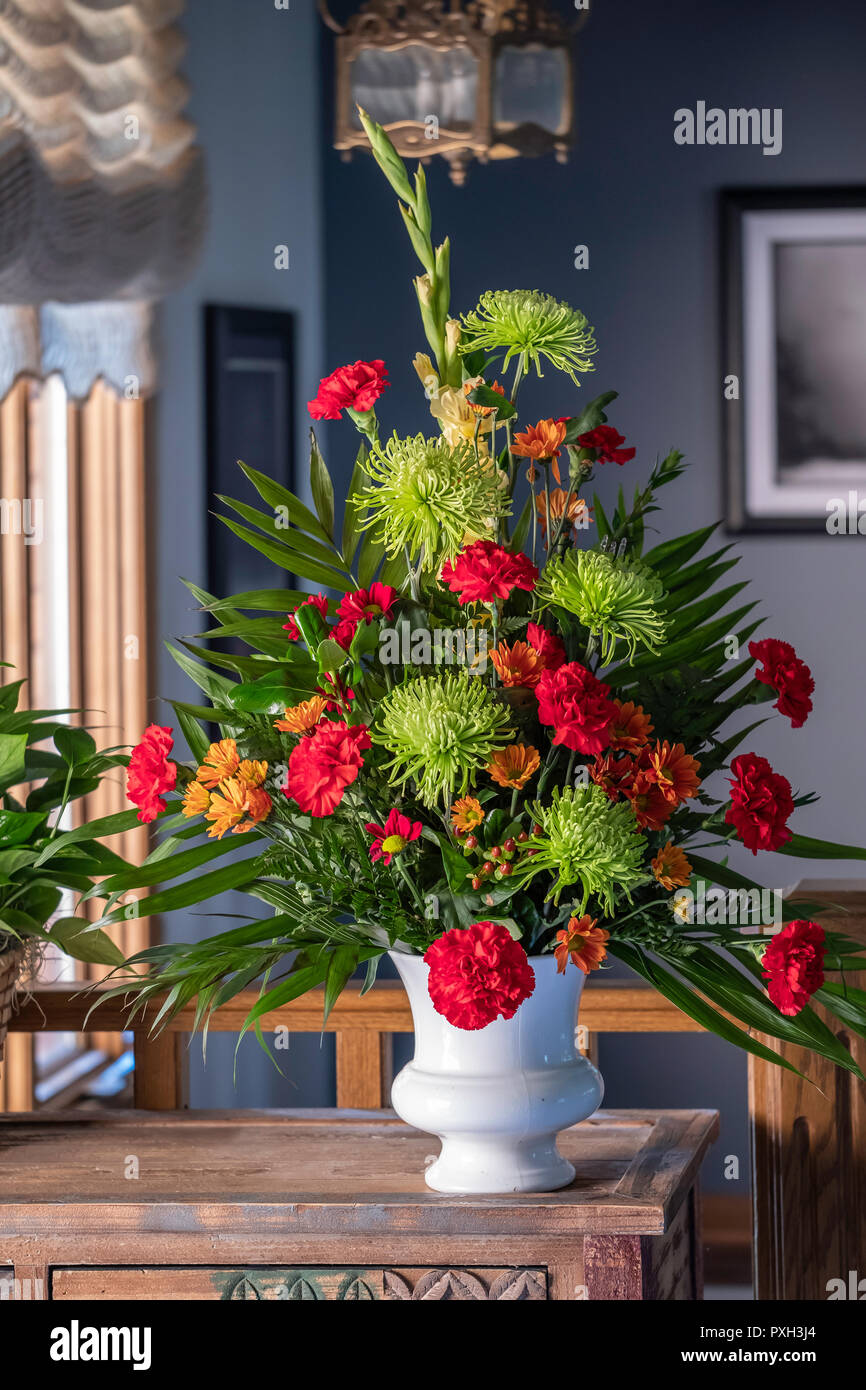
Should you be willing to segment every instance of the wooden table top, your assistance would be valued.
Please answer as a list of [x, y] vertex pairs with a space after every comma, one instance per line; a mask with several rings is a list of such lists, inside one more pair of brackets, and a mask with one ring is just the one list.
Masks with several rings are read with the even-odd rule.
[[[557, 1193], [454, 1197], [431, 1192], [423, 1183], [424, 1164], [438, 1151], [438, 1140], [403, 1124], [389, 1111], [267, 1111], [63, 1112], [0, 1117], [0, 1236], [47, 1232], [68, 1221], [95, 1231], [107, 1225], [150, 1231], [219, 1231], [240, 1226], [246, 1231], [326, 1234], [395, 1231], [444, 1234], [466, 1232], [497, 1234], [662, 1233], [695, 1179], [706, 1150], [719, 1131], [716, 1111], [603, 1111], [560, 1135], [560, 1149], [576, 1167], [576, 1180]], [[130, 1177], [132, 1159], [137, 1161], [138, 1177]]]

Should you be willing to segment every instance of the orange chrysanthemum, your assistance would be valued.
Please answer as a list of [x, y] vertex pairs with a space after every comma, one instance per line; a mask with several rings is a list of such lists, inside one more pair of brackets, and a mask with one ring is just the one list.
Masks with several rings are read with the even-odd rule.
[[700, 763], [693, 757], [685, 753], [684, 745], [680, 743], [670, 745], [666, 739], [663, 743], [656, 743], [655, 749], [644, 755], [644, 768], [648, 776], [657, 782], [667, 800], [676, 805], [695, 796], [701, 784], [698, 774]]
[[582, 918], [573, 917], [565, 928], [557, 933], [557, 944], [554, 950], [558, 973], [565, 973], [569, 959], [586, 974], [600, 967], [607, 954], [606, 943], [610, 935], [608, 931], [597, 927], [594, 919], [585, 914]]
[[451, 808], [451, 817], [454, 828], [460, 833], [468, 834], [477, 828], [484, 818], [485, 813], [479, 801], [473, 797], [464, 797], [454, 802]]
[[670, 840], [652, 861], [652, 870], [656, 879], [667, 891], [671, 891], [676, 887], [685, 887], [690, 880], [692, 868], [684, 852]]
[[649, 736], [654, 730], [649, 716], [645, 714], [642, 706], [635, 705], [632, 701], [622, 702], [614, 700], [617, 713], [610, 727], [610, 747], [615, 750], [635, 752], [649, 742]]
[[616, 802], [621, 794], [628, 795], [631, 791], [636, 770], [634, 760], [629, 757], [615, 758], [612, 752], [604, 755], [598, 754], [589, 768], [589, 776], [592, 782], [603, 789], [610, 800]]
[[241, 833], [252, 828], [267, 817], [271, 809], [271, 798], [263, 789], [238, 778], [230, 778], [221, 783], [219, 791], [212, 794], [206, 819], [212, 823], [207, 833], [211, 837], [221, 838], [229, 829], [234, 833]]
[[285, 709], [283, 718], [275, 721], [274, 726], [278, 731], [302, 735], [308, 733], [318, 725], [327, 706], [327, 701], [319, 696], [314, 696], [310, 699]]
[[522, 789], [534, 774], [540, 763], [540, 753], [531, 745], [517, 743], [495, 752], [487, 769], [488, 774], [500, 786], [518, 790]]
[[237, 777], [247, 788], [258, 788], [262, 786], [267, 774], [268, 762], [259, 760], [245, 760], [240, 763], [237, 773]]
[[[550, 514], [554, 532], [567, 508], [567, 522], [566, 533], [578, 525], [582, 518], [586, 517], [583, 526], [591, 517], [591, 512], [585, 501], [573, 493], [562, 488], [555, 488], [549, 494]], [[548, 521], [547, 516], [547, 497], [542, 491], [535, 498], [536, 511], [546, 546]]]
[[673, 813], [676, 804], [668, 799], [663, 789], [655, 778], [639, 770], [630, 786], [623, 788], [625, 795], [630, 802], [639, 826], [644, 829], [660, 830]]
[[226, 738], [211, 744], [206, 755], [197, 771], [197, 780], [212, 789], [218, 786], [220, 782], [235, 775], [240, 763], [235, 740], [230, 738]]
[[524, 687], [535, 688], [545, 668], [543, 658], [535, 649], [525, 642], [519, 640], [510, 646], [502, 641], [489, 655], [503, 687]]
[[516, 433], [512, 447], [513, 454], [539, 461], [551, 461], [552, 470], [557, 483], [561, 483], [558, 461], [560, 450], [566, 435], [566, 423], [547, 418], [521, 432]]
[[208, 809], [211, 792], [199, 781], [194, 781], [189, 784], [183, 800], [182, 813], [188, 818], [204, 814]]

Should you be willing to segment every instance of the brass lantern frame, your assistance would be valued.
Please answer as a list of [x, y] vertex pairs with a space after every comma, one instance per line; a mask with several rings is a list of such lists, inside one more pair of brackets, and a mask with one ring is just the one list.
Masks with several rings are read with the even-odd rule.
[[351, 66], [366, 48], [395, 53], [418, 43], [443, 53], [464, 47], [477, 63], [477, 97], [475, 122], [471, 128], [454, 129], [438, 123], [435, 138], [429, 138], [419, 121], [394, 121], [384, 126], [401, 157], [426, 161], [439, 154], [449, 162], [454, 183], [464, 184], [468, 162], [550, 153], [563, 163], [575, 139], [575, 110], [573, 82], [568, 82], [562, 130], [550, 132], [528, 122], [503, 135], [495, 130], [493, 116], [493, 83], [496, 63], [503, 47], [518, 46], [566, 47], [589, 15], [586, 10], [570, 25], [549, 10], [544, 0], [464, 0], [426, 0], [365, 0], [361, 9], [343, 27], [335, 22], [325, 0], [317, 0], [324, 21], [336, 34], [336, 108], [334, 146], [349, 160], [354, 149], [370, 150], [365, 132], [353, 122]]

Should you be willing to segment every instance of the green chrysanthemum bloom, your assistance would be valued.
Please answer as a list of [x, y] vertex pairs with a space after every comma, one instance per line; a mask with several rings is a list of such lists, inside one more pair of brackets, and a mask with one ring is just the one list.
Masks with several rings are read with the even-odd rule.
[[391, 556], [407, 548], [412, 560], [422, 551], [425, 569], [434, 569], [446, 559], [453, 559], [467, 536], [473, 539], [493, 538], [498, 520], [510, 510], [510, 502], [494, 468], [480, 465], [470, 441], [452, 448], [443, 437], [428, 439], [421, 434], [401, 440], [395, 433], [384, 447], [376, 443], [363, 468], [375, 484], [360, 493], [355, 506], [370, 509], [364, 526], [374, 526]]
[[511, 736], [509, 714], [480, 681], [455, 672], [414, 679], [393, 690], [384, 700], [372, 739], [392, 753], [392, 779], [400, 784], [414, 777], [422, 801], [431, 808], [441, 796], [447, 808], [456, 795], [464, 795], [477, 772], [489, 764], [492, 753], [502, 747]]
[[524, 861], [524, 871], [529, 879], [544, 870], [554, 874], [556, 880], [549, 895], [557, 904], [563, 891], [580, 884], [583, 894], [579, 912], [585, 911], [589, 896], [596, 895], [607, 915], [615, 911], [614, 890], [619, 890], [630, 898], [630, 890], [646, 877], [642, 866], [645, 844], [630, 805], [626, 802], [612, 803], [600, 787], [590, 784], [553, 790], [551, 805], [545, 806], [535, 803], [529, 807], [530, 813], [541, 827], [541, 832], [532, 836], [525, 847], [537, 852]]
[[557, 369], [567, 372], [577, 383], [577, 373], [594, 370], [594, 365], [588, 358], [597, 351], [593, 329], [587, 322], [585, 315], [567, 304], [539, 291], [516, 290], [512, 291], [489, 291], [482, 296], [476, 309], [463, 317], [464, 330], [459, 349], [464, 354], [479, 348], [490, 353], [505, 348], [504, 366], [513, 356], [521, 357], [524, 373], [533, 364], [541, 377], [540, 359], [544, 357]]
[[639, 561], [617, 558], [603, 551], [569, 550], [561, 558], [550, 561], [536, 590], [545, 603], [557, 605], [573, 615], [600, 640], [601, 661], [605, 664], [611, 660], [617, 640], [622, 639], [628, 644], [629, 660], [633, 659], [638, 642], [656, 653], [665, 636], [665, 622], [659, 608], [665, 593], [664, 586], [651, 568]]

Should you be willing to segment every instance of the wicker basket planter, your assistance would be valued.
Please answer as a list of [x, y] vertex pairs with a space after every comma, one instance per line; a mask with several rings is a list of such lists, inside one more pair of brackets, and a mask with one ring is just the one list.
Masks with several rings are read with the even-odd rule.
[[13, 1001], [16, 985], [24, 954], [20, 949], [0, 953], [0, 1063], [2, 1063], [8, 1023], [12, 1012]]

